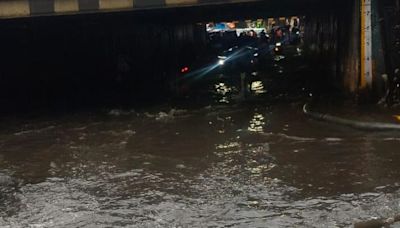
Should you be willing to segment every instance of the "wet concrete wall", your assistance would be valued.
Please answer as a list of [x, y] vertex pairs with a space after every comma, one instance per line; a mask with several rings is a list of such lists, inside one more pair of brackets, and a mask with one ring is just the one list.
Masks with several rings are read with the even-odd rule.
[[357, 91], [359, 78], [359, 28], [359, 14], [358, 1], [348, 1], [337, 8], [306, 15], [304, 41], [306, 49], [311, 65], [321, 69], [321, 83], [328, 84], [338, 89], [352, 93]]
[[395, 104], [400, 103], [400, 87], [399, 89], [400, 81], [400, 0], [384, 0], [379, 2], [378, 8], [380, 16], [379, 18], [383, 43], [383, 50], [384, 62], [387, 76], [388, 76], [388, 95], [385, 100], [390, 104], [395, 102]]
[[304, 46], [309, 62], [313, 67], [315, 77], [313, 80], [316, 84], [320, 84], [319, 88], [334, 87], [340, 87], [336, 72], [336, 64], [338, 52], [338, 39], [339, 33], [337, 32], [338, 28], [339, 19], [337, 16], [336, 11], [331, 11], [327, 12], [322, 12], [305, 15]]
[[[103, 103], [135, 99], [145, 102], [154, 92], [167, 88], [166, 84], [169, 76], [173, 76], [180, 68], [178, 63], [185, 59], [195, 57], [196, 52], [203, 49], [205, 34], [205, 29], [204, 25], [165, 22], [148, 20], [140, 23], [135, 21], [130, 17], [108, 17], [92, 15], [92, 16], [54, 18], [50, 21], [45, 18], [38, 18], [34, 20], [19, 20], [0, 23], [0, 96], [0, 102], [6, 103], [10, 101], [17, 107], [22, 109], [34, 106], [45, 106], [71, 104], [88, 104], [92, 102]], [[134, 97], [138, 91], [148, 93], [149, 97]], [[122, 96], [118, 100], [114, 96]]]
[[371, 31], [372, 35], [372, 83], [370, 87], [363, 87], [361, 84], [361, 62], [362, 58], [361, 53], [361, 25], [360, 0], [343, 2], [340, 8], [320, 12], [307, 15], [305, 30], [305, 46], [309, 53], [312, 65], [317, 66], [321, 66], [330, 70], [324, 74], [327, 74], [325, 82], [335, 86], [351, 96], [359, 98], [363, 100], [373, 101], [378, 99], [385, 94], [386, 83], [382, 75], [386, 75], [387, 69], [385, 62], [385, 52], [384, 48], [385, 42], [382, 36], [386, 33], [382, 30], [381, 23], [383, 16], [378, 10], [378, 1], [372, 1], [372, 14], [371, 19], [372, 27]]
[[[360, 102], [375, 102], [387, 95], [390, 78], [388, 80], [388, 72], [390, 71], [387, 64], [389, 59], [385, 57], [391, 48], [385, 40], [387, 33], [385, 30], [382, 22], [386, 20], [382, 10], [384, 1], [371, 0], [371, 10], [370, 15], [366, 12], [365, 17], [370, 17], [371, 22], [371, 26], [370, 30], [371, 34], [371, 40], [361, 40], [367, 36], [360, 33], [368, 29], [360, 21], [365, 20], [360, 13], [361, 2], [360, 0], [356, 0], [351, 4], [354, 6], [348, 8], [352, 10], [351, 16], [353, 17], [347, 19], [348, 21], [352, 20], [353, 23], [346, 28], [352, 40], [349, 43], [347, 55], [344, 57], [339, 56], [339, 60], [344, 67], [345, 70], [343, 76], [346, 88], [358, 97]], [[371, 58], [372, 67], [371, 68], [372, 79], [370, 85], [363, 85], [362, 81], [364, 80], [366, 76], [362, 74], [362, 66], [361, 61], [364, 61], [364, 58]], [[359, 49], [364, 49], [366, 44], [371, 46], [371, 51], [370, 56], [363, 56]], [[341, 42], [346, 39], [346, 37], [342, 37]], [[359, 62], [355, 62], [356, 58]]]
[[340, 21], [340, 25], [341, 29], [339, 31], [340, 34], [339, 41], [341, 47], [338, 56], [337, 60], [338, 64], [338, 69], [337, 73], [341, 76], [345, 90], [348, 92], [353, 93], [357, 92], [360, 82], [360, 14], [360, 0], [355, 0], [353, 1], [349, 1], [344, 9], [345, 12], [341, 15]]

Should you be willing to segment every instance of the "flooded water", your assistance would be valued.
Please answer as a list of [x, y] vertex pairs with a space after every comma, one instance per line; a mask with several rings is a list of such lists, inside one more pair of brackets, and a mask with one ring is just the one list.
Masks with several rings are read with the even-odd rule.
[[[52, 115], [32, 118], [5, 118], [1, 119], [0, 142], [0, 227], [351, 227], [356, 222], [382, 217], [387, 218], [400, 213], [400, 132], [366, 132], [312, 120], [302, 114], [302, 106], [307, 99], [277, 101], [269, 99], [269, 83], [280, 81], [255, 73], [249, 85], [251, 93], [245, 96], [241, 93], [238, 81], [215, 77], [196, 98], [190, 97], [183, 102], [154, 105], [136, 109], [106, 109], [90, 112], [80, 112], [59, 116]], [[299, 88], [301, 93], [312, 93], [306, 88]], [[276, 66], [279, 72], [284, 69]]]

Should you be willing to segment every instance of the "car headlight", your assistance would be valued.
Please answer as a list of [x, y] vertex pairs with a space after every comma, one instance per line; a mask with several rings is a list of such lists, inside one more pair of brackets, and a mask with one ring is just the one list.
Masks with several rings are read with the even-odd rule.
[[225, 60], [221, 59], [218, 61], [218, 65], [224, 65], [225, 64]]
[[277, 47], [281, 47], [283, 45], [279, 42], [277, 43], [276, 44]]

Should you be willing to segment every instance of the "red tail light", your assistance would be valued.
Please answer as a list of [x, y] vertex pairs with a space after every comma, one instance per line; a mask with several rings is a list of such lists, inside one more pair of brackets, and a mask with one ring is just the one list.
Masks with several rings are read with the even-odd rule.
[[187, 67], [185, 67], [181, 69], [181, 73], [185, 73], [189, 71], [189, 68]]

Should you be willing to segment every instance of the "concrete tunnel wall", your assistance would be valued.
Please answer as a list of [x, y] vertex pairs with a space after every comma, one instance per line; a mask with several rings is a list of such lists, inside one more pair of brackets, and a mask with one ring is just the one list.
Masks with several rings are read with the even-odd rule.
[[359, 58], [360, 52], [360, 48], [359, 13], [358, 0], [344, 2], [341, 8], [331, 9], [306, 15], [305, 35], [304, 40], [306, 49], [310, 58], [311, 65], [326, 69], [320, 72], [326, 75], [320, 75], [323, 79], [323, 83], [327, 83], [351, 93], [356, 92], [359, 86], [360, 62]]
[[[136, 93], [147, 91], [150, 96], [155, 91], [165, 89], [168, 76], [172, 75], [180, 69], [178, 63], [194, 53], [201, 50], [204, 37], [203, 29], [194, 24], [159, 24], [150, 22], [146, 24], [135, 24], [125, 18], [113, 19], [101, 17], [69, 18], [59, 18], [50, 22], [42, 18], [0, 24], [1, 33], [0, 42], [0, 105], [4, 102], [12, 101], [22, 109], [34, 106], [50, 106], [59, 103], [77, 103], [106, 102], [114, 100], [113, 95], [119, 93], [130, 98], [134, 98]], [[121, 57], [129, 66], [125, 75], [117, 75]], [[137, 97], [144, 102], [151, 97]], [[197, 49], [187, 48], [193, 46]]]
[[[385, 34], [381, 26], [382, 22], [389, 20], [378, 10], [384, 6], [381, 1], [372, 0], [370, 16], [371, 22], [371, 41], [363, 41], [362, 38], [366, 36], [361, 34], [365, 29], [362, 24], [361, 0], [351, 0], [353, 1], [342, 2], [342, 7], [318, 13], [313, 13], [308, 15], [306, 23], [306, 29], [305, 46], [315, 58], [310, 59], [317, 66], [320, 64], [330, 67], [332, 74], [325, 83], [329, 83], [338, 87], [351, 96], [356, 95], [362, 100], [371, 101], [378, 99], [385, 94], [388, 86], [382, 75], [390, 74], [390, 70], [386, 63], [388, 62], [389, 58], [385, 57], [385, 52], [390, 52], [390, 48], [385, 50], [384, 47], [390, 43], [384, 40]], [[370, 58], [372, 63], [371, 78], [371, 84], [365, 85], [365, 75], [362, 74], [362, 62], [366, 58]], [[363, 56], [361, 49], [368, 43], [371, 47], [371, 56]]]

